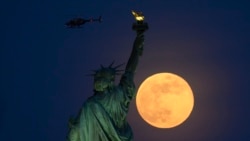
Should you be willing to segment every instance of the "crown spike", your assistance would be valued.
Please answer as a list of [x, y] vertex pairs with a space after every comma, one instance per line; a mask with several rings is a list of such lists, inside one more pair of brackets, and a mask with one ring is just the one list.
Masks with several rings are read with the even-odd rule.
[[121, 63], [123, 64], [120, 64], [114, 67], [115, 70], [125, 64], [126, 63]]
[[110, 63], [109, 68], [113, 68], [112, 67], [115, 62], [114, 59], [111, 64]]

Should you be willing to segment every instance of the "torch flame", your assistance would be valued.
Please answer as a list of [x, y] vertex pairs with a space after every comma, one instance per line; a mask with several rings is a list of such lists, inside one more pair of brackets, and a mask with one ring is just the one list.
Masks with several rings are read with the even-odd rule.
[[132, 10], [132, 14], [133, 14], [137, 22], [138, 21], [143, 21], [144, 20], [144, 16], [143, 16], [142, 12], [136, 12]]

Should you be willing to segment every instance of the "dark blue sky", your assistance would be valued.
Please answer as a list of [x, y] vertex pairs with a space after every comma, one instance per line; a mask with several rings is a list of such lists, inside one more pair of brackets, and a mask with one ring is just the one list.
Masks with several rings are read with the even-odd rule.
[[[126, 62], [130, 53], [135, 35], [131, 28], [134, 19], [129, 11], [133, 9], [143, 11], [150, 28], [145, 34], [145, 43], [144, 54], [140, 60], [135, 80], [137, 87], [148, 76], [158, 72], [170, 72], [180, 75], [188, 81], [193, 90], [195, 98], [195, 106], [190, 118], [178, 127], [170, 129], [160, 129], [154, 128], [144, 122], [137, 113], [134, 100], [131, 104], [128, 119], [133, 129], [136, 141], [150, 141], [154, 140], [161, 141], [234, 141], [238, 140], [245, 141], [250, 141], [250, 112], [249, 108], [250, 90], [250, 65], [249, 61], [250, 57], [250, 3], [246, 1], [224, 0], [189, 0], [183, 1], [177, 0], [173, 1], [165, 0], [108, 0], [104, 1], [94, 0], [70, 0], [52, 1], [48, 0], [26, 1], [1, 1], [0, 8], [1, 21], [0, 25], [1, 33], [1, 59], [0, 132], [0, 140], [50, 141], [59, 140], [64, 141], [67, 133], [67, 122], [70, 115], [76, 115], [85, 99], [92, 95], [92, 78], [84, 75], [91, 73], [91, 70], [99, 68], [100, 64], [108, 65], [115, 59], [117, 64]], [[103, 20], [101, 24], [97, 23], [87, 24], [81, 29], [66, 29], [64, 23], [69, 19], [80, 16], [87, 18], [92, 17], [97, 17], [103, 15]]]

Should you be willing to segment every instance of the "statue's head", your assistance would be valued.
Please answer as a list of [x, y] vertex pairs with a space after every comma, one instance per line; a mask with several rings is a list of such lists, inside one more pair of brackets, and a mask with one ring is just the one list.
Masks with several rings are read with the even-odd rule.
[[96, 73], [93, 74], [94, 78], [94, 90], [98, 92], [101, 92], [107, 90], [107, 89], [112, 87], [113, 85], [114, 87], [115, 77], [117, 74], [118, 76], [118, 72], [122, 70], [117, 70], [118, 67], [122, 65], [120, 65], [115, 67], [112, 67], [113, 63], [107, 67], [103, 67], [101, 64], [101, 68], [97, 70], [93, 71]]

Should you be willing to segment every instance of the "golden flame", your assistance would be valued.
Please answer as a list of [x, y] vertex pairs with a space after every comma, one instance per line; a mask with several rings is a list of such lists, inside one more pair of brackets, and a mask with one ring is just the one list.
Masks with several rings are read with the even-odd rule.
[[133, 14], [137, 22], [138, 21], [143, 21], [144, 20], [144, 16], [143, 16], [142, 12], [136, 12], [132, 10], [132, 14]]

